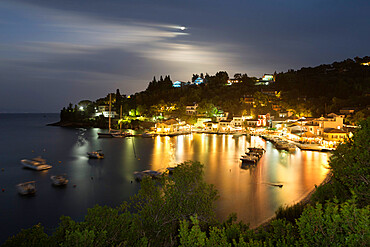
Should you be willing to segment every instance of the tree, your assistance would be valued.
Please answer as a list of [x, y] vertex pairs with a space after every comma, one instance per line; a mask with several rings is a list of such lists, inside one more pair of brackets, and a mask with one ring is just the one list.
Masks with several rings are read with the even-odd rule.
[[339, 145], [331, 157], [329, 165], [334, 178], [350, 190], [351, 190], [357, 195], [360, 205], [369, 205], [370, 199], [370, 192], [369, 188], [370, 180], [370, 116], [364, 121], [360, 122], [360, 128], [346, 143]]
[[176, 242], [177, 230], [180, 220], [188, 219], [192, 216], [197, 215], [202, 225], [215, 223], [214, 203], [218, 196], [218, 194], [213, 185], [208, 185], [203, 179], [203, 165], [198, 162], [185, 162], [177, 166], [172, 177], [166, 176], [162, 178], [159, 182], [161, 186], [157, 186], [153, 180], [147, 179], [143, 181], [141, 189], [135, 197], [133, 201], [135, 210], [137, 211], [137, 223], [140, 227], [142, 236], [148, 237], [149, 242], [155, 246], [164, 245], [172, 245]]
[[370, 239], [370, 231], [368, 226], [369, 218], [369, 214], [370, 206], [360, 209], [356, 207], [354, 200], [351, 200], [342, 204], [334, 203], [327, 203], [324, 207], [320, 204], [318, 204], [314, 207], [310, 206], [304, 211], [302, 215], [297, 221], [298, 230], [300, 235], [299, 246], [368, 246]]

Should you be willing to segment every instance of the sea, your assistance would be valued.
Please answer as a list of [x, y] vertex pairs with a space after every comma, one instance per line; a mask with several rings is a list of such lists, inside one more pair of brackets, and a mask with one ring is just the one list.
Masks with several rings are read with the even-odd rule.
[[[88, 209], [97, 204], [115, 207], [126, 201], [140, 189], [140, 184], [134, 180], [133, 172], [149, 169], [163, 171], [167, 168], [188, 160], [199, 161], [204, 164], [204, 177], [207, 182], [214, 184], [220, 196], [216, 203], [216, 214], [220, 220], [224, 220], [232, 213], [237, 213], [238, 219], [255, 227], [272, 217], [279, 206], [289, 205], [298, 202], [323, 181], [328, 172], [328, 159], [330, 154], [318, 152], [297, 150], [293, 153], [276, 150], [272, 144], [256, 136], [247, 136], [235, 137], [231, 135], [202, 134], [196, 133], [171, 137], [159, 136], [152, 138], [133, 137], [121, 138], [98, 138], [97, 134], [101, 129], [68, 128], [46, 125], [59, 121], [59, 114], [0, 114], [0, 244], [19, 231], [40, 223], [45, 227], [45, 231], [50, 234], [55, 230], [62, 215], [68, 216], [77, 221], [82, 221]], [[263, 147], [267, 151], [256, 166], [243, 166], [240, 160], [241, 155], [245, 153], [248, 147]], [[38, 171], [23, 168], [20, 160], [33, 158], [40, 156], [46, 160], [48, 164], [53, 166], [50, 170]], [[22, 196], [17, 193], [16, 184], [35, 180], [37, 192], [34, 196]], [[68, 185], [61, 188], [52, 186], [50, 176], [64, 174], [70, 179]], [[89, 159], [86, 152], [101, 150], [106, 154], [104, 159]], [[273, 186], [280, 183], [282, 187]]]

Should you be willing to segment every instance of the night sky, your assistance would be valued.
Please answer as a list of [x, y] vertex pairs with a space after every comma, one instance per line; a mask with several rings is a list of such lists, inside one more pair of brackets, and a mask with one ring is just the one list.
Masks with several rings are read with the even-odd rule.
[[153, 76], [170, 75], [172, 80], [189, 81], [192, 74], [204, 72], [212, 75], [221, 70], [228, 72], [231, 77], [236, 73], [246, 73], [250, 76], [260, 77], [265, 73], [279, 72], [330, 63], [350, 58], [369, 55], [370, 31], [370, 1], [342, 1], [320, 0], [300, 1], [294, 0], [246, 1], [190, 0], [183, 1], [169, 0], [131, 0], [0, 0], [0, 112], [58, 112], [70, 102], [76, 104], [82, 99], [96, 100], [119, 88], [122, 94], [128, 95], [145, 90]]

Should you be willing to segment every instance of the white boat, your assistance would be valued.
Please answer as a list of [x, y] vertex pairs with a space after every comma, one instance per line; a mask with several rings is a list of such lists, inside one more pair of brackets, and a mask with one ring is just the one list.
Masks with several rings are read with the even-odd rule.
[[35, 194], [36, 192], [36, 182], [34, 181], [28, 181], [30, 182], [21, 183], [16, 186], [19, 194], [24, 195], [28, 195]]
[[69, 181], [66, 177], [65, 175], [53, 175], [55, 176], [51, 176], [50, 179], [52, 180], [52, 184], [56, 186], [61, 186], [66, 185]]
[[91, 158], [100, 159], [104, 158], [104, 154], [100, 151], [102, 150], [96, 150], [98, 151], [88, 152], [87, 153], [88, 157]]
[[38, 157], [30, 160], [28, 159], [22, 159], [21, 162], [22, 163], [24, 167], [40, 171], [40, 170], [44, 170], [52, 168], [52, 166], [46, 164], [46, 160], [41, 158], [42, 157]]

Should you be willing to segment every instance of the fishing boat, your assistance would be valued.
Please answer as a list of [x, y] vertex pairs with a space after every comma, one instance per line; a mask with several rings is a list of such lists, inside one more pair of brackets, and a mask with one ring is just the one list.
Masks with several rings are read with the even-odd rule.
[[16, 185], [18, 193], [22, 195], [31, 195], [36, 193], [36, 182], [34, 181], [28, 181], [30, 182], [21, 183], [17, 185]]
[[29, 159], [22, 159], [21, 162], [24, 167], [27, 168], [39, 171], [44, 170], [46, 170], [52, 168], [52, 166], [46, 164], [46, 160], [40, 157], [35, 157], [37, 158]]
[[102, 150], [96, 150], [98, 151], [88, 152], [87, 153], [88, 157], [91, 158], [100, 159], [104, 158], [104, 154], [100, 151]]
[[52, 180], [52, 184], [55, 186], [61, 186], [66, 185], [69, 181], [65, 175], [53, 175], [55, 176], [51, 176], [50, 179]]

